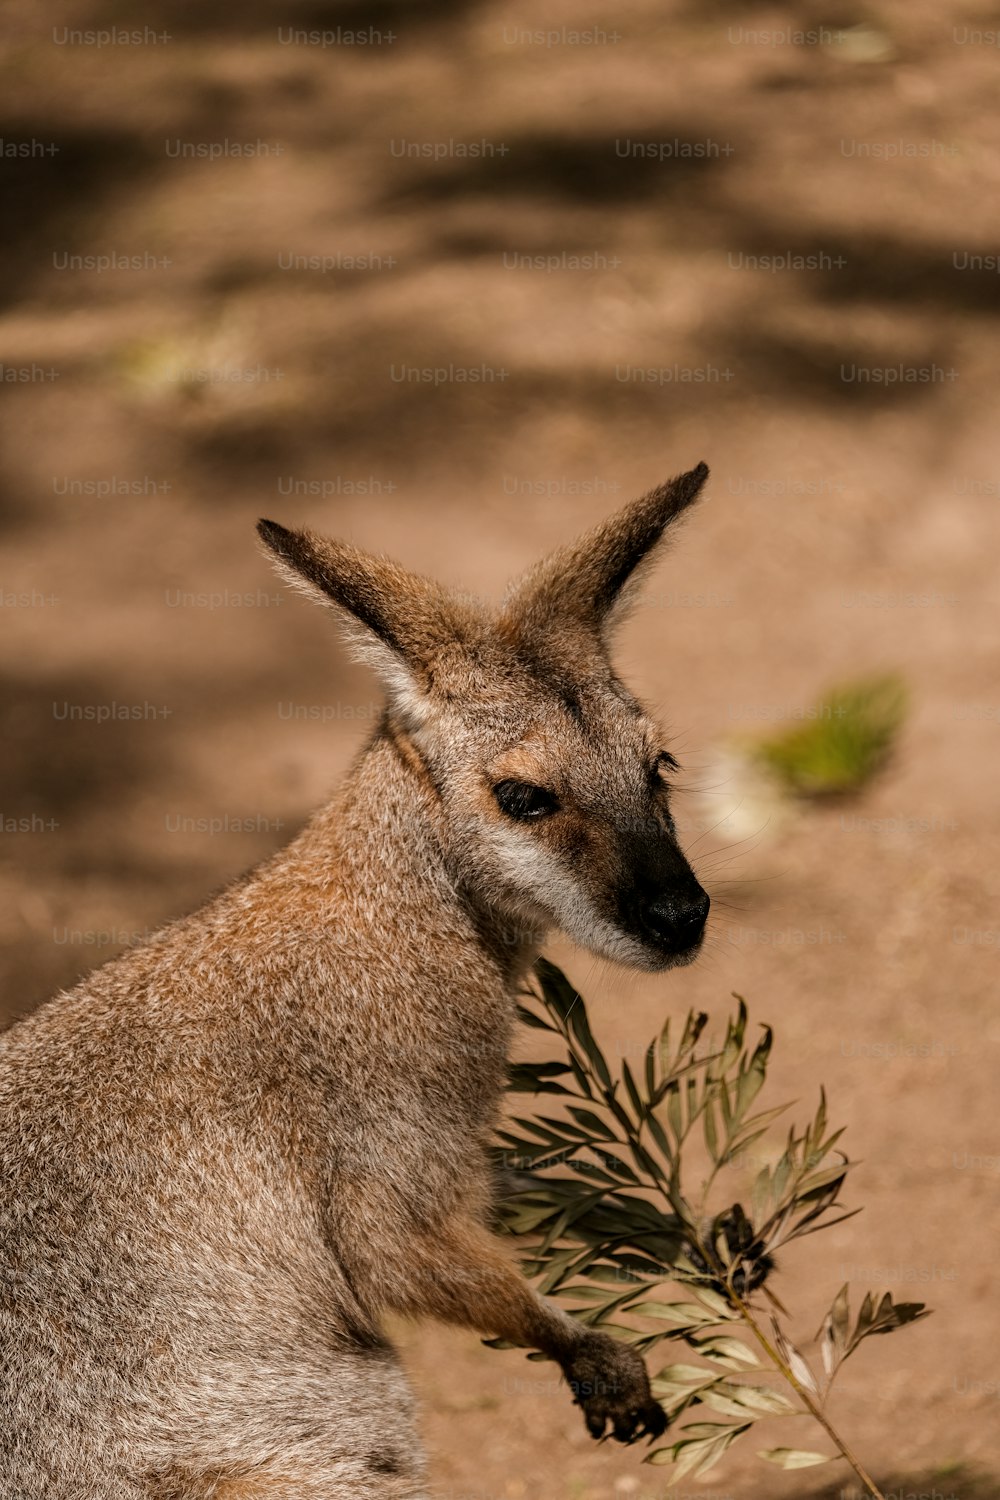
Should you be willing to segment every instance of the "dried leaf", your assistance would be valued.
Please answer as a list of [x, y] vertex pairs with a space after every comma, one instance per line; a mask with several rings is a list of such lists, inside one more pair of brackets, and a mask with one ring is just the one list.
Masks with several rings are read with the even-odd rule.
[[697, 1303], [680, 1301], [669, 1303], [652, 1300], [634, 1304], [632, 1311], [651, 1318], [666, 1320], [683, 1326], [713, 1326], [721, 1320]]
[[730, 1369], [738, 1369], [760, 1365], [760, 1361], [754, 1350], [739, 1339], [730, 1335], [716, 1335], [692, 1341], [692, 1345], [701, 1356]]
[[667, 1448], [655, 1450], [646, 1459], [646, 1463], [657, 1464], [674, 1463], [674, 1471], [668, 1482], [672, 1484], [689, 1473], [696, 1477], [706, 1473], [722, 1458], [729, 1447], [740, 1435], [749, 1429], [750, 1424], [735, 1425], [700, 1423], [683, 1428], [685, 1434], [697, 1434], [692, 1437], [686, 1436]]
[[827, 1455], [816, 1452], [780, 1447], [764, 1450], [758, 1450], [758, 1456], [787, 1470], [810, 1467], [830, 1462], [840, 1457], [840, 1455]]

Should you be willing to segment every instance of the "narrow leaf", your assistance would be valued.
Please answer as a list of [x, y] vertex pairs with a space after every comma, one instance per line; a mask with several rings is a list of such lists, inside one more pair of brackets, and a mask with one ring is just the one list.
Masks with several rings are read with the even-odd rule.
[[840, 1455], [827, 1455], [812, 1451], [791, 1449], [786, 1447], [779, 1447], [765, 1450], [758, 1450], [758, 1456], [784, 1469], [790, 1470], [814, 1466], [830, 1462], [840, 1457]]

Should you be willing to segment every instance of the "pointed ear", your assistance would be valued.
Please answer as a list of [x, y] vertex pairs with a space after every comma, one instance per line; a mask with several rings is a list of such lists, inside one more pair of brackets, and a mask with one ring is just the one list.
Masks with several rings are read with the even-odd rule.
[[692, 504], [700, 492], [710, 471], [702, 462], [695, 469], [669, 480], [578, 539], [547, 557], [511, 588], [504, 600], [504, 620], [517, 627], [539, 630], [574, 622], [600, 635], [622, 612], [642, 564], [650, 558], [669, 525]]
[[257, 530], [280, 574], [295, 589], [320, 602], [340, 607], [349, 639], [358, 656], [372, 665], [398, 697], [409, 702], [432, 687], [436, 659], [468, 635], [471, 613], [430, 580], [409, 572], [388, 558], [372, 556], [344, 542], [318, 536], [306, 530], [289, 530], [269, 520], [260, 520]]

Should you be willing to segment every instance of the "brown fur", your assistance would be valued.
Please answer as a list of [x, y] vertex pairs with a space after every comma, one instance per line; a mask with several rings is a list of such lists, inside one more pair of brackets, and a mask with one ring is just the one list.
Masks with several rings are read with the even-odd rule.
[[[655, 970], [693, 957], [707, 904], [675, 842], [654, 727], [611, 673], [604, 632], [628, 578], [705, 479], [702, 468], [655, 491], [528, 576], [495, 613], [450, 599], [437, 586], [347, 546], [265, 524], [261, 533], [288, 576], [345, 613], [356, 643], [387, 682], [387, 714], [342, 789], [292, 844], [201, 909], [101, 969], [0, 1039], [0, 1496], [24, 1500], [415, 1500], [426, 1492], [409, 1390], [380, 1322], [387, 1311], [439, 1318], [548, 1352], [576, 1389], [590, 1428], [624, 1438], [663, 1425], [641, 1362], [630, 1349], [584, 1329], [536, 1294], [486, 1228], [492, 1209], [487, 1153], [502, 1096], [517, 991], [546, 931], [556, 924], [604, 956]], [[547, 815], [530, 821], [503, 810], [501, 782], [531, 782], [550, 799]]]

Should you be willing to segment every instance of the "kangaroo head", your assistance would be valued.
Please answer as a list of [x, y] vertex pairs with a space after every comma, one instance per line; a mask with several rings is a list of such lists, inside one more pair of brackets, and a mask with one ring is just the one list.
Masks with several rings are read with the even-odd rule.
[[348, 545], [262, 521], [258, 531], [289, 581], [339, 608], [360, 653], [373, 663], [388, 687], [386, 730], [408, 754], [419, 756], [441, 803], [440, 827], [453, 876], [470, 899], [522, 935], [557, 926], [600, 957], [652, 971], [691, 961], [701, 942], [710, 902], [679, 847], [670, 810], [670, 773], [677, 769], [658, 728], [612, 670], [608, 635], [640, 570], [673, 520], [695, 500], [709, 472], [704, 464], [656, 489], [532, 569], [494, 609], [450, 594], [434, 583]]

